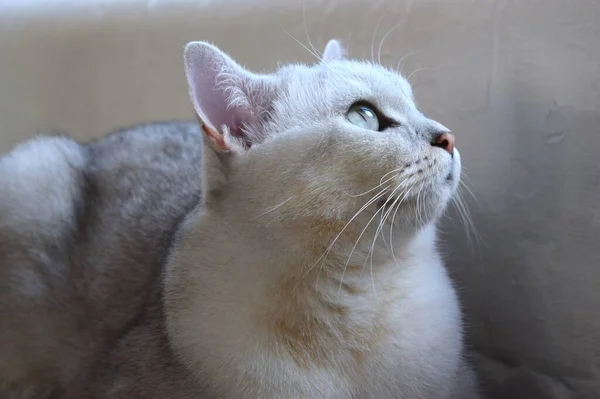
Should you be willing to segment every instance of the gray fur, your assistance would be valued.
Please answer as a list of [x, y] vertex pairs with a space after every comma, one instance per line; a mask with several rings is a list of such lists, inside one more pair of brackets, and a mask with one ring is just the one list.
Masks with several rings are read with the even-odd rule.
[[202, 140], [196, 123], [167, 123], [141, 126], [115, 133], [104, 139], [87, 144], [79, 144], [69, 138], [42, 136], [22, 144], [0, 159], [0, 354], [0, 398], [149, 398], [184, 397], [192, 385], [171, 355], [163, 328], [160, 284], [162, 268], [176, 225], [198, 201], [200, 194], [200, 161]]

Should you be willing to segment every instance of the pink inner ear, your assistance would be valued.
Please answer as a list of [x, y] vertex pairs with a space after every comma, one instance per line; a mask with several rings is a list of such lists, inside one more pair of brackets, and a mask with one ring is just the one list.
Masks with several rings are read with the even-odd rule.
[[[205, 43], [196, 42], [188, 44], [185, 51], [185, 60], [186, 72], [193, 104], [196, 112], [202, 121], [210, 125], [220, 132], [223, 125], [227, 126], [232, 136], [239, 138], [250, 148], [252, 141], [243, 133], [243, 125], [257, 122], [257, 117], [247, 95], [247, 91], [252, 87], [252, 81], [260, 78], [246, 71], [237, 64], [228, 56], [215, 47]], [[242, 96], [234, 101], [230, 101], [230, 96]]]
[[243, 130], [244, 124], [252, 123], [254, 118], [249, 115], [245, 118], [244, 117], [244, 122], [240, 122], [240, 120], [234, 115], [232, 119], [232, 124], [228, 125], [232, 136], [242, 140], [245, 148], [250, 148], [252, 145], [252, 140], [248, 136]]

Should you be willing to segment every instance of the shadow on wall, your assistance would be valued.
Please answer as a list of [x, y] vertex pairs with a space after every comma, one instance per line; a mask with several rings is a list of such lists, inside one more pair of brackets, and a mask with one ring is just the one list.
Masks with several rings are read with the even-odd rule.
[[[593, 144], [597, 133], [589, 126], [600, 126], [600, 115], [596, 110], [580, 109], [568, 104], [557, 106], [548, 90], [537, 92], [537, 97], [515, 84], [511, 98], [510, 125], [504, 124], [503, 133], [495, 138], [511, 142], [504, 161], [487, 167], [496, 169], [493, 175], [503, 175], [502, 179], [487, 179], [479, 173], [472, 184], [477, 192], [492, 190], [497, 195], [471, 207], [474, 223], [482, 239], [470, 247], [465, 237], [465, 228], [455, 221], [446, 224], [445, 238], [451, 272], [457, 282], [467, 315], [467, 323], [476, 360], [496, 398], [596, 398], [600, 389], [598, 371], [600, 355], [600, 296], [598, 289], [600, 257], [600, 179], [598, 157], [599, 146]], [[452, 219], [458, 220], [460, 216], [453, 211]]]

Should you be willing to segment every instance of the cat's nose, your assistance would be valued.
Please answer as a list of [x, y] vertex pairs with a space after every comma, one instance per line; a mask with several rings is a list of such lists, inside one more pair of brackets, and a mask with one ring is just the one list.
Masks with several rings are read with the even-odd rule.
[[446, 132], [435, 135], [434, 139], [431, 144], [436, 147], [440, 147], [446, 151], [451, 155], [453, 155], [454, 149], [455, 136], [449, 132]]

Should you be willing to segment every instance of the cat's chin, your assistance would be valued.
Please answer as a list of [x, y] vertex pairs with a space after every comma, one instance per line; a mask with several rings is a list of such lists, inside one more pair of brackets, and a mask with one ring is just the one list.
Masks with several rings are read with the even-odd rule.
[[389, 222], [393, 225], [393, 228], [407, 232], [414, 232], [419, 230], [424, 226], [434, 223], [439, 219], [447, 207], [450, 200], [455, 194], [461, 177], [461, 161], [459, 152], [456, 150], [446, 172], [433, 179], [431, 185], [424, 190], [420, 191], [417, 195], [412, 195], [408, 197], [400, 195], [383, 196], [376, 204], [376, 211], [389, 218]]

